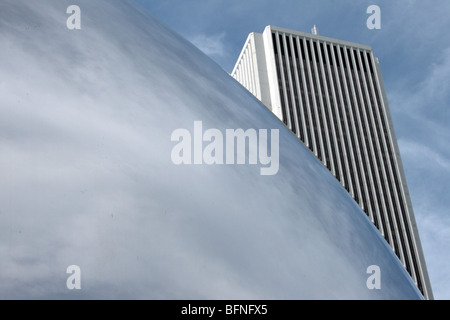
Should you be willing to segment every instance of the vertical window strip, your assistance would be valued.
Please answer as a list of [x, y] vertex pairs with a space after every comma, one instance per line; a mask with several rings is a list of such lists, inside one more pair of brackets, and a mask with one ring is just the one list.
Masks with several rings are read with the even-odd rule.
[[240, 63], [241, 65], [240, 60], [237, 66], [233, 75], [232, 75], [240, 84], [241, 82], [239, 77], [240, 69], [239, 71], [240, 67]]
[[248, 50], [249, 52], [248, 45], [245, 52], [244, 61], [245, 69], [246, 73], [246, 77], [247, 89], [251, 92], [253, 93], [251, 85], [251, 80], [250, 67], [248, 57]]
[[367, 196], [368, 196], [369, 214], [371, 215], [371, 219], [383, 235], [384, 234], [378, 214], [379, 214], [378, 200], [379, 196], [377, 194], [375, 184], [374, 154], [371, 135], [369, 129], [366, 110], [368, 106], [365, 97], [362, 92], [360, 81], [359, 73], [362, 69], [361, 66], [355, 58], [355, 50], [352, 48], [348, 48], [347, 52], [350, 53], [348, 57], [354, 67], [351, 74], [353, 87], [352, 91], [355, 96], [355, 107], [357, 122], [361, 136], [362, 145], [361, 145], [364, 156], [365, 170], [364, 176]]
[[273, 32], [272, 35], [272, 40], [274, 52], [276, 69], [277, 73], [278, 88], [280, 97], [281, 108], [282, 114], [281, 113], [282, 118], [281, 120], [286, 126], [287, 124], [287, 117], [286, 113], [284, 97], [282, 87], [282, 83], [281, 70], [282, 66], [280, 64], [280, 51], [279, 44], [277, 45], [278, 32]]
[[247, 67], [245, 58], [246, 52], [245, 50], [243, 54], [242, 61], [243, 73], [244, 85], [247, 89], [248, 91], [249, 87], [248, 84], [248, 80]]
[[344, 187], [349, 191], [348, 182], [346, 178], [346, 174], [343, 173], [342, 163], [349, 161], [346, 157], [345, 143], [343, 137], [343, 132], [341, 124], [340, 114], [338, 109], [340, 108], [339, 102], [336, 95], [334, 83], [336, 83], [337, 80], [333, 75], [331, 68], [332, 59], [330, 59], [331, 53], [328, 49], [331, 45], [325, 42], [324, 46], [324, 50], [326, 71], [327, 79], [328, 89], [330, 100], [329, 105], [330, 111], [334, 120], [334, 127], [333, 131], [335, 136], [336, 141], [335, 146], [335, 157], [337, 165], [337, 172], [336, 176], [340, 178], [339, 179]]
[[394, 248], [392, 243], [393, 241], [391, 227], [389, 220], [386, 215], [393, 211], [389, 207], [388, 197], [386, 194], [387, 185], [386, 184], [386, 174], [383, 162], [383, 158], [382, 155], [383, 151], [380, 144], [380, 131], [376, 121], [376, 117], [374, 113], [375, 108], [374, 103], [375, 103], [372, 83], [369, 80], [371, 76], [368, 70], [370, 69], [367, 63], [365, 51], [358, 51], [358, 61], [363, 67], [363, 71], [361, 71], [361, 75], [363, 78], [364, 91], [368, 102], [367, 108], [370, 121], [370, 126], [372, 133], [372, 139], [374, 143], [374, 154], [377, 155], [376, 160], [376, 177], [378, 189], [379, 211], [379, 218], [382, 223], [381, 227], [383, 231], [383, 235], [392, 248]]
[[302, 96], [305, 123], [305, 139], [307, 147], [312, 151], [314, 150], [314, 141], [315, 139], [312, 120], [311, 111], [308, 92], [308, 85], [306, 80], [307, 76], [306, 76], [304, 63], [305, 57], [302, 49], [303, 47], [302, 39], [298, 35], [295, 39], [295, 43], [296, 45], [299, 58], [298, 61], [299, 71], [301, 78], [299, 82]]
[[348, 119], [346, 108], [346, 99], [343, 87], [344, 84], [342, 74], [342, 63], [339, 54], [339, 50], [337, 45], [332, 44], [330, 48], [332, 61], [336, 82], [334, 83], [335, 87], [335, 91], [338, 95], [339, 99], [337, 99], [339, 116], [341, 120], [341, 126], [343, 129], [343, 135], [342, 135], [347, 159], [344, 163], [346, 176], [348, 181], [348, 185], [351, 195], [359, 205], [360, 203], [360, 192], [358, 192], [359, 184], [357, 181], [356, 170], [356, 164], [353, 149], [353, 140], [349, 130]]
[[254, 55], [255, 50], [253, 41], [250, 41], [249, 46], [249, 56], [251, 75], [251, 79], [253, 90], [255, 96], [259, 96], [257, 80], [256, 63]]
[[326, 136], [327, 138], [326, 129], [327, 131], [325, 120], [326, 120], [325, 115], [323, 112], [323, 106], [321, 96], [322, 96], [320, 79], [318, 75], [317, 60], [318, 62], [317, 51], [314, 44], [317, 42], [310, 38], [308, 41], [310, 52], [310, 57], [311, 73], [314, 89], [313, 96], [315, 100], [313, 100], [315, 108], [314, 110], [316, 117], [316, 123], [317, 125], [319, 150], [320, 152], [319, 157], [324, 165], [328, 168], [329, 165], [328, 162], [329, 157]]
[[300, 65], [300, 60], [299, 53], [294, 44], [294, 40], [292, 34], [289, 37], [289, 43], [291, 50], [293, 54], [293, 62], [294, 80], [298, 99], [297, 100], [297, 115], [300, 115], [299, 124], [299, 130], [298, 135], [299, 137], [307, 147], [309, 147], [308, 140], [308, 135], [306, 122], [305, 115], [305, 109], [306, 107], [304, 101], [304, 93], [302, 92], [300, 80], [299, 76], [299, 72], [301, 72]]
[[318, 54], [319, 59], [318, 64], [318, 68], [320, 72], [318, 71], [319, 78], [321, 79], [321, 87], [322, 97], [321, 97], [323, 112], [325, 115], [325, 120], [327, 131], [327, 142], [329, 158], [329, 167], [333, 175], [339, 179], [339, 172], [336, 171], [336, 162], [335, 158], [338, 154], [337, 148], [338, 144], [337, 142], [335, 125], [334, 124], [335, 120], [332, 113], [330, 103], [330, 95], [328, 86], [329, 80], [325, 73], [324, 66], [325, 62], [324, 53], [321, 49], [325, 46], [323, 43], [318, 41], [316, 46]]
[[292, 114], [295, 130], [296, 136], [300, 139], [302, 136], [300, 125], [300, 118], [298, 110], [298, 105], [299, 101], [298, 96], [299, 95], [297, 87], [297, 83], [295, 83], [295, 77], [293, 80], [293, 75], [295, 67], [295, 53], [292, 49], [292, 36], [286, 34], [283, 38], [283, 42], [285, 50], [286, 63], [287, 67], [286, 68], [288, 75], [288, 80], [290, 89]]
[[347, 132], [351, 140], [352, 146], [351, 151], [352, 161], [354, 165], [353, 177], [354, 185], [359, 202], [360, 205], [363, 210], [365, 209], [365, 202], [362, 193], [363, 188], [360, 182], [361, 174], [360, 164], [358, 154], [359, 146], [357, 137], [355, 137], [356, 129], [355, 131], [353, 120], [352, 122], [351, 100], [348, 89], [347, 76], [345, 72], [347, 68], [345, 61], [342, 56], [344, 52], [342, 47], [337, 45], [336, 48], [339, 63], [340, 67], [340, 74], [342, 83], [343, 91], [343, 96], [345, 100], [344, 105], [343, 105], [346, 112], [346, 119]]
[[253, 80], [252, 65], [250, 59], [251, 52], [250, 51], [250, 43], [247, 47], [246, 52], [245, 59], [247, 67], [248, 78], [248, 82], [249, 90], [254, 96], [255, 94], [255, 92], [253, 84]]
[[285, 123], [290, 130], [292, 130], [292, 126], [291, 119], [289, 115], [289, 110], [288, 103], [289, 105], [287, 94], [286, 84], [284, 70], [283, 65], [283, 61], [282, 57], [283, 55], [283, 51], [281, 50], [280, 41], [280, 35], [276, 30], [275, 34], [276, 34], [275, 40], [276, 38], [276, 44], [278, 53], [278, 60], [280, 76], [279, 75], [280, 83], [280, 90], [281, 90], [280, 94], [281, 96], [282, 94], [284, 103], [282, 103], [282, 107], [284, 110], [283, 114], [285, 117]]
[[[394, 221], [394, 225], [396, 230], [396, 234], [400, 243], [399, 247], [401, 255], [400, 259], [403, 263], [413, 279], [417, 282], [417, 276], [413, 269], [414, 267], [406, 257], [403, 251], [406, 245], [404, 237], [406, 233], [404, 227], [402, 219], [404, 208], [403, 203], [401, 203], [401, 193], [398, 186], [398, 179], [395, 161], [395, 157], [392, 138], [389, 127], [386, 109], [386, 106], [381, 96], [381, 87], [377, 72], [374, 72], [375, 77], [374, 78], [376, 91], [376, 95], [379, 106], [380, 117], [386, 142], [387, 152], [386, 158], [388, 171], [390, 176], [389, 183], [391, 189], [391, 193], [394, 197], [395, 208]], [[371, 54], [371, 59], [374, 66], [373, 54]], [[408, 249], [406, 253], [408, 255], [409, 251]]]
[[322, 155], [322, 161], [325, 166], [330, 170], [329, 163], [329, 144], [327, 125], [327, 119], [326, 114], [323, 107], [323, 101], [322, 80], [319, 75], [318, 60], [319, 60], [317, 48], [317, 42], [311, 39], [309, 40], [311, 51], [311, 60], [313, 76], [314, 85], [316, 90], [315, 92], [317, 111], [316, 115], [318, 116], [317, 122], [319, 123], [320, 137], [320, 143]]
[[[385, 192], [387, 195], [387, 202], [389, 205], [389, 211], [386, 215], [390, 226], [391, 234], [393, 239], [391, 244], [394, 248], [394, 251], [400, 259], [399, 248], [399, 240], [397, 223], [394, 217], [397, 210], [393, 193], [392, 180], [392, 175], [388, 159], [389, 157], [387, 145], [387, 138], [385, 129], [383, 128], [382, 117], [382, 107], [380, 104], [379, 88], [377, 86], [377, 80], [373, 71], [375, 68], [372, 53], [368, 53], [366, 57], [371, 73], [371, 85], [374, 102], [374, 115], [377, 119], [378, 134], [378, 138], [381, 143], [380, 145], [381, 149], [382, 169], [384, 173], [384, 178]], [[403, 260], [400, 261], [404, 264]]]
[[356, 147], [355, 153], [357, 154], [358, 164], [357, 171], [358, 169], [358, 175], [362, 197], [363, 209], [371, 218], [373, 222], [373, 219], [371, 213], [371, 209], [369, 206], [369, 198], [367, 189], [366, 176], [367, 169], [365, 165], [365, 162], [361, 153], [363, 152], [361, 139], [363, 138], [363, 133], [362, 135], [361, 129], [357, 122], [357, 116], [356, 114], [358, 106], [357, 105], [357, 99], [354, 88], [353, 83], [353, 79], [352, 75], [353, 65], [349, 59], [348, 54], [349, 49], [345, 46], [340, 48], [341, 50], [341, 54], [344, 59], [344, 65], [346, 81], [347, 85], [346, 92], [348, 92], [349, 102], [349, 108], [350, 120], [353, 134], [355, 135]]
[[298, 119], [296, 110], [295, 93], [292, 80], [291, 65], [290, 59], [291, 53], [288, 45], [287, 47], [286, 34], [282, 34], [281, 39], [284, 55], [284, 65], [285, 79], [288, 102], [289, 117], [291, 120], [291, 127], [292, 125], [291, 131], [298, 136], [299, 128], [298, 123]]
[[310, 90], [309, 91], [312, 103], [311, 114], [313, 123], [312, 127], [314, 131], [315, 139], [313, 144], [315, 145], [314, 152], [316, 156], [322, 161], [322, 146], [321, 141], [322, 139], [321, 134], [321, 130], [318, 118], [318, 114], [316, 98], [316, 90], [314, 84], [314, 77], [310, 63], [311, 57], [311, 50], [309, 45], [309, 41], [303, 38], [303, 43], [305, 55], [306, 71], [308, 75], [309, 85]]

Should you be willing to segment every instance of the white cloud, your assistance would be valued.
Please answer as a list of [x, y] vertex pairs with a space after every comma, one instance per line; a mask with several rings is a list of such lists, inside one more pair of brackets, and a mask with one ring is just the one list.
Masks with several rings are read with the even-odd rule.
[[435, 115], [429, 113], [429, 107], [433, 108], [433, 111], [449, 112], [444, 104], [450, 97], [450, 93], [448, 89], [450, 86], [450, 47], [448, 47], [443, 50], [437, 61], [430, 61], [429, 70], [423, 80], [417, 80], [414, 86], [408, 86], [397, 91], [389, 92], [389, 99], [392, 105], [395, 106], [395, 110], [403, 113], [407, 111], [407, 115], [411, 115], [412, 110], [414, 115], [415, 112], [427, 111], [428, 115]]
[[450, 252], [450, 201], [447, 196], [450, 178], [450, 151], [448, 144], [450, 137], [448, 105], [449, 107], [450, 67], [450, 47], [447, 46], [435, 60], [430, 60], [425, 71], [423, 80], [417, 79], [414, 86], [406, 86], [388, 94], [394, 117], [398, 122], [396, 127], [399, 138], [399, 144], [407, 175], [410, 190], [422, 244], [435, 299], [448, 299], [450, 295], [450, 289], [448, 284], [450, 280], [450, 259], [446, 253]]
[[224, 43], [225, 33], [219, 33], [221, 34], [211, 35], [199, 34], [189, 39], [193, 44], [206, 54], [210, 56], [225, 56], [225, 47]]
[[426, 145], [410, 140], [404, 139], [400, 139], [399, 143], [401, 146], [401, 152], [403, 157], [407, 157], [411, 159], [416, 165], [439, 170], [443, 169], [448, 173], [450, 173], [450, 160], [438, 150], [433, 149]]

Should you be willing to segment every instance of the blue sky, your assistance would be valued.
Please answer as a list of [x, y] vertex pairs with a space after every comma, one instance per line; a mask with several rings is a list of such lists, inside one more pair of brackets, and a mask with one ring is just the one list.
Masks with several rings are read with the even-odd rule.
[[[195, 44], [229, 73], [232, 69], [249, 32], [262, 32], [267, 24], [309, 32], [315, 23], [322, 35], [372, 46], [375, 54], [379, 59], [410, 192], [434, 293], [436, 299], [450, 299], [450, 198], [448, 194], [450, 190], [450, 89], [450, 18], [450, 0], [436, 0], [432, 2], [410, 1], [289, 0], [274, 1], [260, 0], [241, 1], [232, 0], [137, 0], [163, 23]], [[381, 30], [369, 30], [366, 26], [366, 21], [369, 16], [366, 12], [367, 7], [375, 4], [381, 8]]]

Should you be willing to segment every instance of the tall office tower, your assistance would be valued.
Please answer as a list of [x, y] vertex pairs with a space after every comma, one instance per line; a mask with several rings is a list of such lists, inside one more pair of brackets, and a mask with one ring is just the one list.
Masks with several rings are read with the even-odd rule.
[[371, 47], [321, 36], [317, 34], [317, 27], [309, 34], [268, 25], [262, 34], [250, 33], [231, 75], [267, 106], [315, 155], [332, 173], [360, 206], [379, 230], [403, 264], [426, 299], [433, 298], [422, 249], [391, 118], [378, 60], [374, 56]]

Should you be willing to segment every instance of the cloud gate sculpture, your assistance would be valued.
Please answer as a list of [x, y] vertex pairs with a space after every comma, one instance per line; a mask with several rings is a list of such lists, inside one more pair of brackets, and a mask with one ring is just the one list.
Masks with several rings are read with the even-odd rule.
[[29, 1], [3, 0], [0, 8], [0, 299], [367, 299], [422, 299], [420, 293], [394, 254], [362, 211], [335, 179], [277, 118], [217, 65], [192, 45], [162, 25], [131, 1]]

